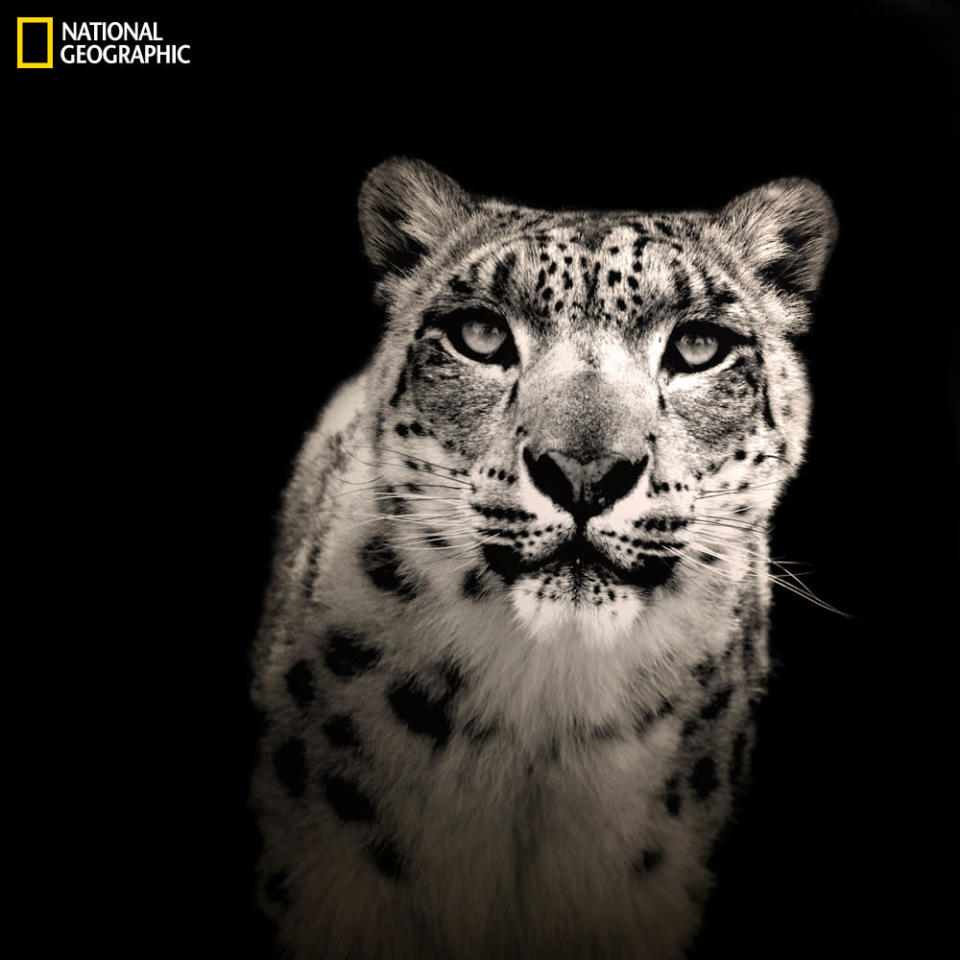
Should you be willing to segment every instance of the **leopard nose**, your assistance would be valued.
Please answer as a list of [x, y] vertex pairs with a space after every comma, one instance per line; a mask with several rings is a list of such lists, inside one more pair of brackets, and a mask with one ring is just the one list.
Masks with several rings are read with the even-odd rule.
[[649, 456], [644, 456], [638, 460], [630, 460], [618, 454], [606, 454], [585, 462], [560, 451], [552, 450], [536, 455], [525, 447], [523, 458], [528, 473], [535, 486], [561, 508], [572, 514], [579, 523], [601, 513], [632, 490], [648, 465]]

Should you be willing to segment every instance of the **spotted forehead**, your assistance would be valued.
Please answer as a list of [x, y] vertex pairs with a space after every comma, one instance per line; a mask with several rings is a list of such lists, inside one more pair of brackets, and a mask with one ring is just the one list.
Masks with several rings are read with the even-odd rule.
[[738, 299], [728, 278], [704, 253], [694, 221], [659, 217], [612, 221], [570, 218], [551, 224], [537, 224], [467, 253], [449, 280], [450, 291], [457, 296], [475, 296], [514, 308], [536, 328], [551, 330], [585, 322], [635, 330], [656, 322], [693, 314], [699, 319], [717, 315]]

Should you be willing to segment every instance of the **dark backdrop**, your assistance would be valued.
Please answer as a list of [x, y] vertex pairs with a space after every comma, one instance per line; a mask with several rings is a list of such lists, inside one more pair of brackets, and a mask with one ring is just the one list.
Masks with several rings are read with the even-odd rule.
[[[943, 600], [956, 593], [955, 303], [950, 58], [958, 34], [944, 4], [837, 4], [828, 18], [803, 9], [707, 22], [691, 7], [667, 24], [642, 12], [552, 10], [521, 29], [513, 13], [482, 11], [458, 19], [335, 21], [323, 15], [197, 17], [136, 12], [194, 44], [190, 68], [64, 68], [16, 72], [8, 137], [10, 205], [6, 369], [10, 522], [18, 537], [9, 605], [26, 618], [8, 638], [8, 762], [18, 818], [18, 919], [42, 945], [58, 938], [126, 956], [180, 952], [201, 956], [262, 956], [263, 931], [250, 908], [255, 837], [245, 811], [253, 726], [246, 699], [247, 659], [268, 567], [274, 510], [300, 440], [335, 383], [362, 366], [380, 330], [355, 220], [355, 196], [366, 170], [390, 154], [422, 156], [476, 192], [549, 207], [709, 208], [779, 175], [811, 176], [833, 196], [842, 226], [807, 347], [815, 401], [808, 460], [778, 513], [773, 555], [812, 563], [811, 587], [849, 617], [828, 613], [782, 590], [776, 596], [773, 651], [778, 666], [763, 718], [754, 785], [739, 832], [720, 860], [721, 884], [709, 916], [704, 956], [868, 955], [881, 948], [924, 955], [938, 915], [935, 876], [955, 765], [949, 692], [957, 627]], [[109, 20], [102, 9], [63, 16]]]

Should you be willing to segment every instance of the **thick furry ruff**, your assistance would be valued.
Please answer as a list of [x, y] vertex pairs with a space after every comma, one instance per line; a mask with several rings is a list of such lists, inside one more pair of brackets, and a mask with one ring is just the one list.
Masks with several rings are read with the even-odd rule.
[[[303, 448], [286, 498], [272, 583], [255, 655], [254, 698], [266, 721], [252, 797], [264, 833], [263, 906], [278, 923], [278, 942], [296, 957], [679, 957], [693, 940], [712, 878], [707, 863], [715, 837], [729, 819], [753, 740], [751, 709], [765, 689], [768, 588], [766, 528], [779, 495], [802, 461], [809, 404], [804, 374], [789, 335], [807, 323], [807, 300], [821, 274], [836, 229], [827, 197], [807, 181], [778, 181], [735, 200], [718, 214], [548, 213], [470, 197], [451, 180], [421, 162], [393, 160], [373, 172], [360, 195], [366, 252], [382, 273], [378, 294], [388, 307], [389, 326], [371, 367], [333, 399]], [[510, 339], [501, 363], [465, 351], [455, 324], [478, 322]], [[684, 329], [698, 351], [715, 346], [716, 360], [699, 371], [669, 357]]]

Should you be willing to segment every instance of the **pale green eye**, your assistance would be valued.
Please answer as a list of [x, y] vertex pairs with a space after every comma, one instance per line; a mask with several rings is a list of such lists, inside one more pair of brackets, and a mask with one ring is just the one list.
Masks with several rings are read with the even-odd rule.
[[488, 322], [476, 320], [471, 320], [463, 323], [460, 331], [463, 341], [469, 349], [476, 353], [484, 356], [492, 354], [500, 348], [506, 338], [506, 332], [502, 326]]
[[676, 348], [683, 360], [691, 367], [697, 367], [707, 363], [715, 356], [719, 348], [719, 342], [717, 337], [703, 334], [686, 334], [679, 337], [675, 340]]

